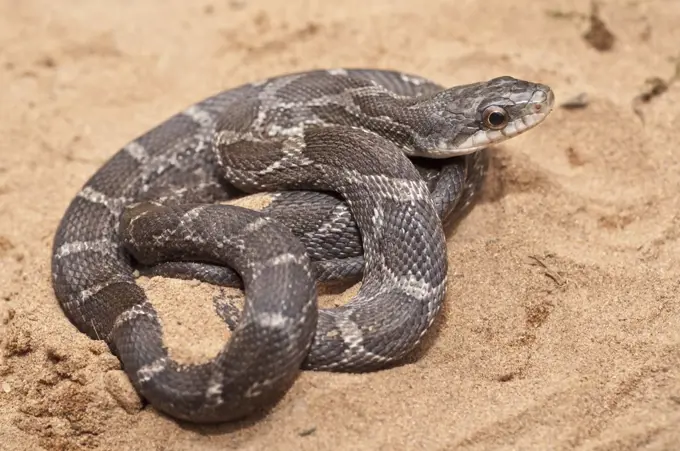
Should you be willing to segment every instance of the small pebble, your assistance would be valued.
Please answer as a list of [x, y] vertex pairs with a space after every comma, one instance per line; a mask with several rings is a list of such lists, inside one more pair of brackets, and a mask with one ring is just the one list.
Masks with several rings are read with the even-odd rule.
[[581, 93], [576, 96], [564, 102], [560, 105], [562, 108], [569, 109], [575, 109], [584, 108], [588, 106], [589, 102], [588, 97], [586, 93]]

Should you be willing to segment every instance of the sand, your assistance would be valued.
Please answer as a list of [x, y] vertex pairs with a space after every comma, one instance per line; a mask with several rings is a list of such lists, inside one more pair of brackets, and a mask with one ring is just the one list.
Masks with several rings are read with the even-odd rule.
[[[587, 0], [398, 1], [290, 2], [232, 0], [108, 2], [98, 0], [62, 2], [0, 0], [0, 296], [0, 449], [124, 449], [467, 450], [512, 449], [671, 450], [680, 444], [680, 160], [680, 82], [673, 83], [680, 59], [680, 1], [603, 1], [594, 20]], [[401, 367], [366, 375], [303, 373], [282, 401], [265, 417], [232, 425], [202, 427], [177, 423], [141, 403], [107, 347], [80, 334], [62, 314], [49, 283], [50, 248], [55, 228], [70, 199], [91, 174], [123, 144], [196, 100], [237, 84], [288, 71], [339, 66], [393, 68], [418, 73], [450, 86], [506, 74], [546, 83], [554, 89], [560, 107], [539, 128], [492, 150], [492, 169], [481, 201], [449, 238], [450, 279], [445, 310], [423, 349]], [[142, 280], [160, 311], [176, 358], [201, 359], [218, 349], [227, 335], [212, 307], [224, 297], [212, 287], [190, 281]]]

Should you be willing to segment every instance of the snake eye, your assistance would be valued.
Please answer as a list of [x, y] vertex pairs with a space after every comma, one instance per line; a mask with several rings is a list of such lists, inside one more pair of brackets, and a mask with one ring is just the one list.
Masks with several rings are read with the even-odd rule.
[[508, 115], [506, 111], [502, 108], [497, 106], [490, 106], [485, 109], [482, 114], [482, 119], [485, 126], [489, 128], [494, 130], [498, 130], [503, 128], [507, 125], [508, 121]]

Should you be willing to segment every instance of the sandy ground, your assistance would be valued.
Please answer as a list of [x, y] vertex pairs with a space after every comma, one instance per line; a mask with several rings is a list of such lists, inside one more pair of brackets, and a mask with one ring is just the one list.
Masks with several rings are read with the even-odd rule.
[[[0, 0], [0, 338], [0, 449], [248, 449], [382, 449], [475, 450], [504, 449], [671, 450], [680, 442], [680, 161], [680, 83], [672, 83], [680, 55], [680, 2], [675, 0], [603, 1], [595, 21], [588, 1], [401, 1], [289, 2], [232, 0], [107, 2], [98, 0], [61, 2]], [[402, 367], [369, 375], [304, 374], [268, 417], [235, 425], [200, 427], [177, 423], [142, 405], [106, 347], [77, 332], [61, 313], [49, 284], [50, 247], [55, 228], [70, 199], [91, 174], [124, 143], [188, 105], [223, 88], [287, 71], [337, 66], [397, 68], [453, 85], [505, 74], [550, 84], [561, 104], [585, 92], [587, 100], [570, 109], [558, 108], [541, 127], [494, 150], [491, 174], [482, 200], [449, 239], [450, 280], [445, 311], [426, 349]], [[178, 353], [200, 350], [208, 355], [220, 346], [226, 333], [211, 309], [214, 289], [200, 284], [156, 279], [143, 282], [161, 310], [171, 346]], [[197, 325], [189, 318], [210, 317]]]

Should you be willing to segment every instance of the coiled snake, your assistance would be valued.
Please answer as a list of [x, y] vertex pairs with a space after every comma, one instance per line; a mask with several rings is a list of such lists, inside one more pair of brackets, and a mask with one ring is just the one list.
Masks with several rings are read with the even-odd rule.
[[[439, 312], [446, 290], [447, 258], [442, 222], [468, 208], [482, 180], [484, 147], [508, 139], [540, 123], [552, 109], [553, 95], [549, 87], [507, 77], [447, 89], [415, 75], [380, 70], [336, 69], [287, 74], [228, 90], [195, 104], [125, 146], [91, 177], [69, 206], [56, 233], [52, 258], [53, 287], [64, 312], [77, 328], [94, 339], [103, 339], [120, 359], [135, 388], [156, 408], [180, 419], [199, 422], [236, 420], [274, 402], [288, 389], [300, 369], [361, 372], [379, 369], [400, 360], [417, 345]], [[245, 287], [246, 305], [230, 339], [216, 357], [205, 364], [181, 365], [169, 358], [157, 313], [135, 281], [135, 269], [151, 274], [168, 274]], [[316, 281], [363, 276], [360, 291], [348, 304], [332, 309], [316, 308]], [[261, 212], [223, 203], [240, 194], [270, 192], [271, 203]]]

